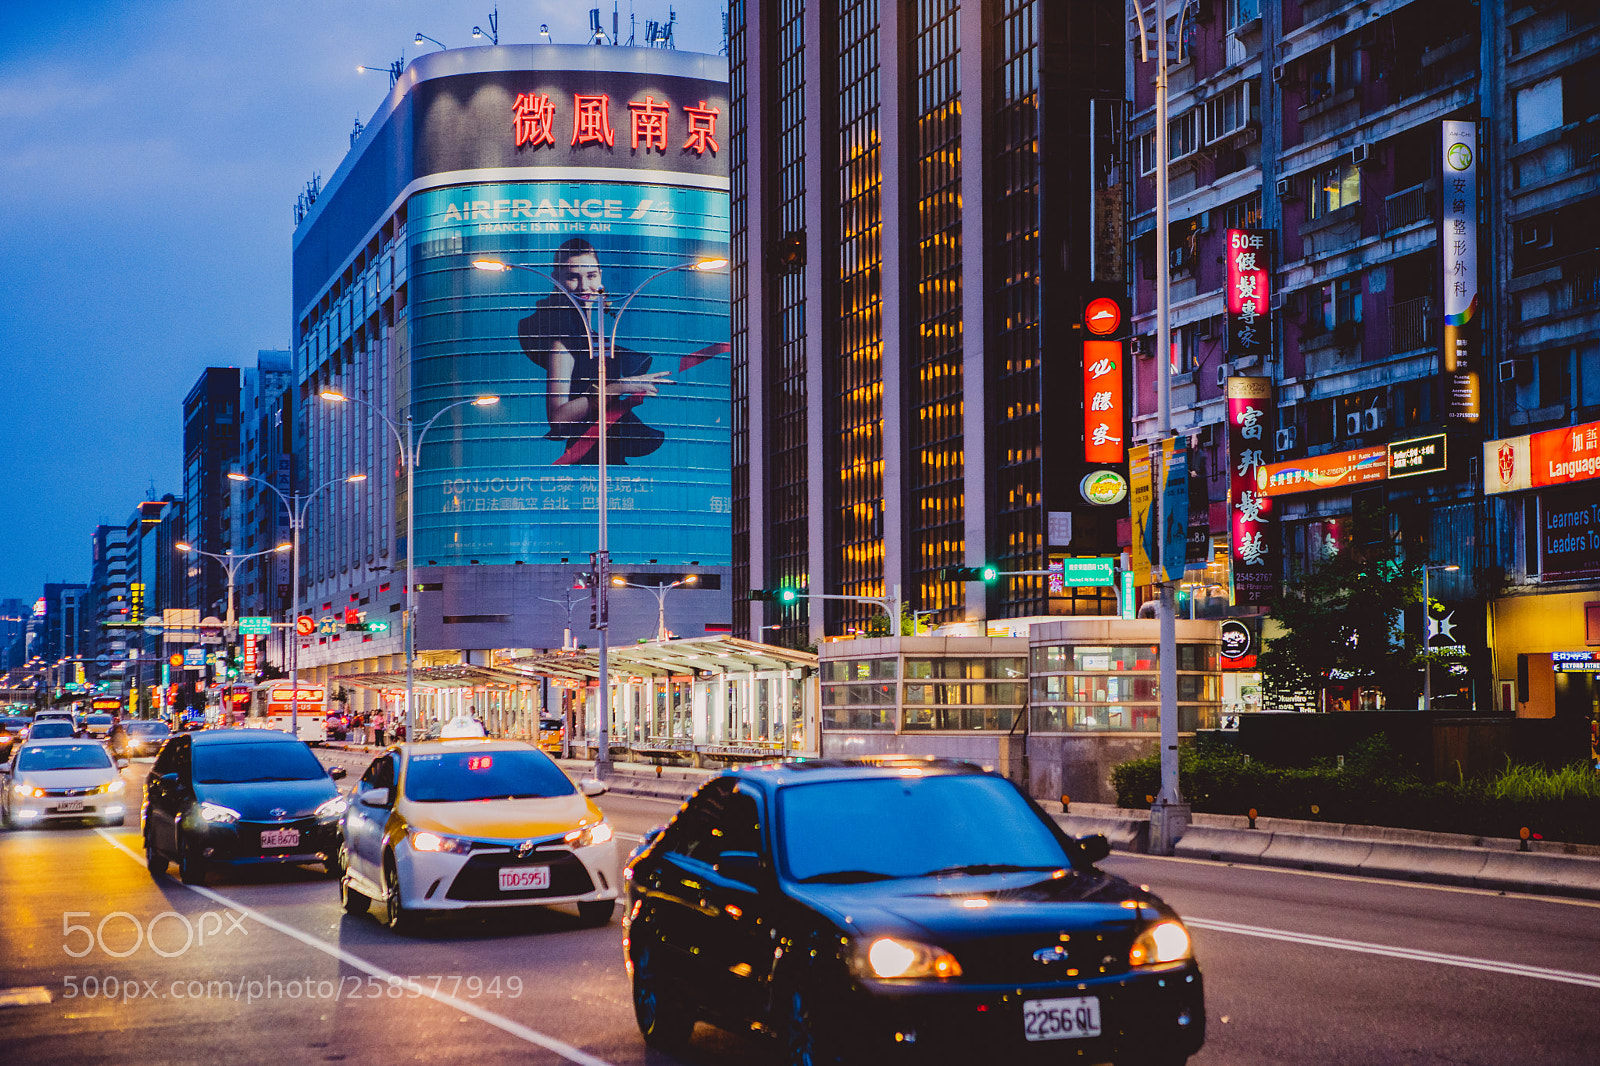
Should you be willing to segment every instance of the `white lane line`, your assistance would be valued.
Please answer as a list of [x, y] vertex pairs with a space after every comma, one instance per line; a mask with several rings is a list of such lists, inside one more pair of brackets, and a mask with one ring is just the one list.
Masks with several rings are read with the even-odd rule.
[[1300, 933], [1185, 916], [1184, 923], [1197, 928], [1284, 941], [1309, 946], [1364, 953], [1440, 965], [1474, 969], [1515, 976], [1600, 988], [1600, 975], [1558, 970], [1494, 960], [1483, 959]]
[[[182, 885], [187, 889], [253, 919], [262, 924], [348, 965], [387, 982], [398, 982], [399, 986], [451, 1007], [525, 1041], [548, 1050], [579, 1066], [613, 1066], [608, 1061], [589, 1054], [562, 1041], [453, 996], [429, 989], [416, 982], [392, 973], [345, 950], [270, 917], [233, 899], [202, 886]], [[142, 865], [146, 859], [100, 827], [97, 832], [113, 846]]]

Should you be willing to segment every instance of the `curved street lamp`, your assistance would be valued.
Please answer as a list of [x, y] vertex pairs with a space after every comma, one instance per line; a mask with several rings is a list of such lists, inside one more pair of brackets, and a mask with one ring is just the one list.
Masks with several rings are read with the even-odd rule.
[[419, 47], [423, 45], [425, 41], [433, 44], [437, 46], [442, 50], [448, 50], [448, 46], [436, 39], [422, 33], [419, 31], [415, 34], [414, 41], [414, 45]]
[[680, 586], [693, 585], [697, 582], [697, 575], [691, 574], [663, 586], [654, 586], [632, 582], [620, 577], [613, 577], [612, 586], [640, 589], [651, 592], [658, 601], [658, 619], [657, 642], [665, 642], [668, 638], [665, 622], [664, 605], [667, 593]]
[[[486, 272], [504, 273], [513, 270], [522, 270], [546, 278], [569, 300], [583, 321], [589, 351], [597, 366], [597, 411], [598, 537], [597, 568], [601, 573], [609, 572], [608, 497], [607, 472], [609, 427], [607, 415], [607, 340], [604, 320], [607, 292], [602, 288], [592, 299], [582, 300], [551, 274], [540, 268], [488, 258], [474, 260], [473, 267]], [[597, 598], [596, 627], [599, 636], [597, 685], [598, 699], [597, 747], [594, 773], [602, 780], [610, 774], [609, 726], [608, 625], [605, 609], [606, 585], [603, 580], [594, 594]], [[709, 272], [729, 266], [729, 259], [708, 257], [681, 262], [655, 271], [624, 297], [614, 316], [610, 348], [613, 353], [622, 316], [634, 299], [651, 283], [664, 275], [681, 270]], [[588, 319], [595, 315], [596, 323], [592, 328]]]
[[325, 389], [318, 395], [330, 403], [354, 402], [365, 406], [381, 419], [394, 435], [406, 465], [407, 495], [406, 602], [404, 642], [406, 662], [406, 736], [415, 738], [414, 700], [415, 621], [416, 611], [414, 562], [416, 553], [414, 540], [415, 490], [414, 476], [422, 442], [427, 432], [444, 413], [455, 408], [468, 405], [482, 407], [499, 403], [499, 396], [489, 395], [453, 402], [440, 409], [423, 426], [420, 432], [414, 432], [413, 419], [409, 402], [405, 416], [405, 431], [380, 408], [368, 401], [349, 396], [332, 389]]
[[298, 659], [299, 637], [297, 630], [300, 587], [300, 547], [305, 511], [316, 495], [337, 484], [363, 482], [368, 476], [362, 473], [331, 479], [310, 492], [286, 495], [267, 479], [234, 471], [226, 475], [230, 480], [241, 482], [257, 482], [272, 490], [284, 504], [291, 521], [293, 558], [292, 565], [292, 599], [289, 626], [291, 673], [291, 735], [298, 737]]
[[231, 549], [224, 553], [215, 553], [202, 551], [185, 542], [180, 541], [173, 546], [181, 553], [204, 556], [221, 564], [227, 573], [228, 583], [227, 615], [225, 625], [228, 638], [230, 642], [236, 639], [235, 628], [234, 595], [236, 574], [240, 566], [245, 562], [262, 556], [276, 554], [291, 550], [294, 545], [290, 542], [283, 543], [271, 549], [237, 556]]

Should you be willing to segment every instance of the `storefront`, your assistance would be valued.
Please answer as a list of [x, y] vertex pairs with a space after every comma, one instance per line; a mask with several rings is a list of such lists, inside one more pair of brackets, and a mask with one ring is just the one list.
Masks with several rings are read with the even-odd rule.
[[[524, 675], [503, 669], [466, 665], [414, 666], [412, 684], [416, 699], [418, 737], [435, 736], [442, 723], [461, 716], [480, 719], [489, 735], [535, 741], [544, 704], [540, 684]], [[405, 720], [406, 673], [402, 670], [333, 676], [332, 683], [376, 692], [391, 730]]]

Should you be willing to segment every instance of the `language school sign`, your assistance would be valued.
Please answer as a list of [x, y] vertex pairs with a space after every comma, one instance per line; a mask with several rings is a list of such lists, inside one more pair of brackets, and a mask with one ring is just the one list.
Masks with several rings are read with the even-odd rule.
[[1541, 573], [1548, 579], [1582, 578], [1600, 573], [1600, 501], [1596, 501], [1594, 493], [1586, 489], [1542, 495], [1540, 509], [1540, 548], [1542, 559]]
[[1484, 448], [1485, 494], [1495, 494], [1576, 483], [1600, 477], [1600, 421], [1533, 434], [1485, 442]]

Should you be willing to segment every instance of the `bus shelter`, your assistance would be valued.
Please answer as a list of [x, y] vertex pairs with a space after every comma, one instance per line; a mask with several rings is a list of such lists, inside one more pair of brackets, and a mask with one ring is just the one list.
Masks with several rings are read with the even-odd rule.
[[[461, 715], [482, 720], [489, 735], [536, 742], [544, 700], [538, 680], [526, 674], [495, 667], [460, 664], [418, 666], [413, 669], [413, 688], [416, 695], [419, 737], [436, 733], [441, 724]], [[332, 682], [376, 691], [382, 699], [385, 713], [394, 724], [403, 721], [407, 674], [403, 670], [335, 676]]]
[[[687, 762], [699, 766], [819, 753], [817, 656], [808, 653], [724, 636], [710, 636], [611, 648], [609, 660], [611, 750], [625, 760]], [[563, 690], [570, 736], [591, 754], [598, 749], [598, 651], [554, 652], [501, 661], [500, 668], [546, 679]]]

